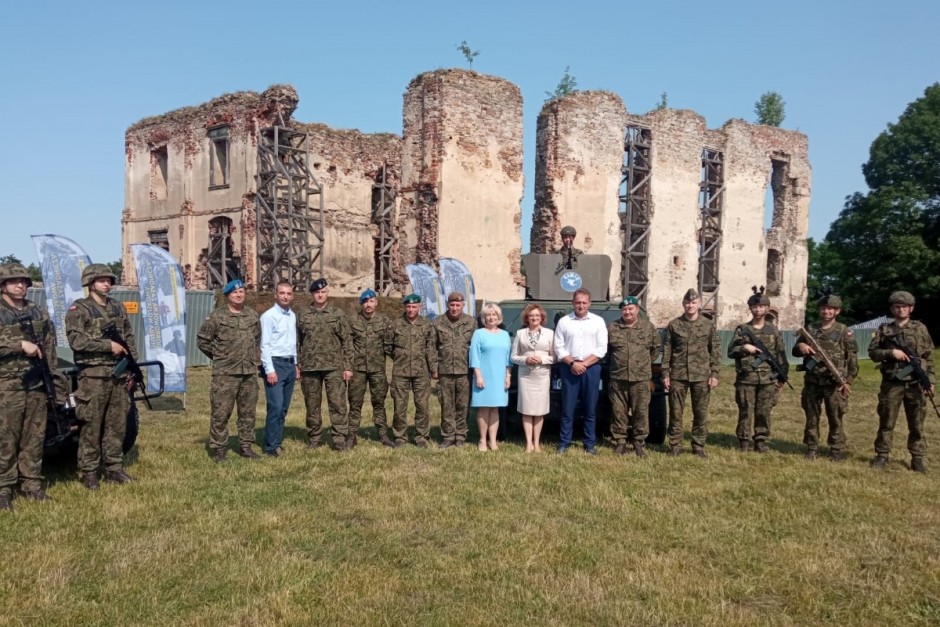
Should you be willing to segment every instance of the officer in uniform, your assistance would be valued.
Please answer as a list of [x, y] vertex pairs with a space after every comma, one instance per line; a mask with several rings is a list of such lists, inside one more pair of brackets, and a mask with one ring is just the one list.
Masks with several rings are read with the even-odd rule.
[[407, 443], [407, 413], [409, 392], [413, 394], [415, 407], [415, 445], [420, 448], [427, 448], [430, 435], [429, 410], [430, 380], [437, 377], [437, 356], [434, 347], [433, 327], [427, 319], [419, 315], [421, 298], [418, 294], [412, 293], [403, 298], [404, 312], [402, 317], [393, 322], [389, 338], [388, 349], [393, 361], [391, 392], [394, 404], [393, 431], [396, 448]]
[[562, 245], [557, 251], [562, 257], [561, 267], [564, 269], [573, 269], [577, 264], [578, 258], [583, 255], [583, 251], [574, 247], [574, 240], [576, 236], [576, 229], [569, 224], [561, 228], [560, 234], [562, 239]]
[[794, 345], [791, 354], [804, 360], [800, 367], [805, 373], [801, 402], [806, 419], [803, 442], [808, 448], [805, 457], [809, 460], [814, 460], [818, 457], [819, 423], [824, 406], [829, 427], [828, 440], [831, 461], [844, 461], [846, 440], [843, 428], [843, 419], [846, 409], [851, 385], [858, 373], [857, 345], [853, 330], [836, 320], [842, 306], [841, 298], [836, 295], [827, 295], [817, 301], [819, 322], [808, 326], [806, 330], [832, 363], [846, 384], [839, 384], [836, 377], [809, 343], [803, 338]]
[[372, 410], [372, 421], [376, 428], [379, 439], [384, 446], [393, 447], [395, 442], [388, 436], [388, 427], [385, 406], [385, 402], [388, 392], [388, 382], [386, 372], [386, 343], [390, 329], [390, 320], [385, 316], [376, 312], [377, 304], [377, 293], [368, 288], [359, 296], [360, 310], [350, 325], [353, 375], [349, 382], [349, 407], [347, 449], [355, 447], [361, 418], [361, 412], [367, 387], [370, 393]]
[[704, 449], [708, 433], [708, 413], [711, 390], [718, 386], [721, 362], [720, 353], [720, 343], [713, 321], [700, 313], [701, 302], [699, 294], [692, 288], [685, 293], [682, 302], [684, 313], [669, 323], [666, 329], [662, 365], [663, 386], [669, 397], [669, 455], [678, 456], [682, 450], [684, 405], [687, 393], [691, 393], [693, 421], [692, 428], [692, 450], [694, 455], [703, 458], [707, 457]]
[[448, 296], [446, 314], [435, 319], [433, 323], [435, 347], [438, 358], [438, 368], [441, 411], [441, 431], [442, 437], [441, 448], [464, 445], [467, 435], [467, 418], [470, 400], [469, 351], [472, 336], [477, 326], [473, 318], [464, 313], [464, 296], [458, 292], [453, 292]]
[[738, 409], [738, 420], [736, 432], [742, 452], [751, 450], [751, 426], [753, 422], [754, 449], [761, 454], [769, 451], [767, 442], [771, 433], [771, 414], [777, 392], [784, 384], [773, 372], [762, 350], [755, 346], [747, 336], [746, 331], [750, 332], [756, 340], [761, 342], [776, 360], [785, 373], [789, 370], [783, 339], [775, 325], [766, 319], [771, 303], [762, 286], [759, 291], [755, 286], [754, 293], [747, 301], [752, 317], [750, 321], [737, 327], [728, 348], [728, 357], [734, 358], [736, 371], [735, 398]]
[[118, 343], [104, 337], [102, 330], [112, 323], [132, 352], [132, 357], [136, 360], [136, 342], [123, 304], [110, 298], [109, 294], [117, 279], [105, 264], [91, 264], [82, 271], [82, 286], [89, 288], [89, 296], [74, 301], [65, 317], [67, 339], [74, 353], [74, 360], [79, 369], [76, 414], [82, 425], [79, 438], [78, 463], [82, 483], [88, 490], [97, 490], [99, 486], [97, 473], [103, 462], [106, 482], [123, 484], [136, 480], [124, 471], [123, 444], [131, 401], [129, 373], [119, 365], [126, 352]]
[[349, 323], [345, 312], [328, 302], [329, 291], [327, 279], [319, 278], [311, 283], [310, 290], [313, 295], [313, 304], [298, 315], [298, 326], [299, 364], [306, 409], [306, 424], [308, 432], [308, 448], [315, 449], [321, 445], [322, 431], [322, 416], [321, 412], [322, 392], [325, 386], [331, 422], [332, 447], [334, 451], [346, 451], [349, 432], [347, 418], [347, 384], [353, 377], [351, 362], [352, 351]]
[[870, 358], [881, 366], [882, 380], [878, 398], [879, 427], [875, 443], [876, 456], [871, 463], [872, 468], [881, 469], [886, 466], [891, 449], [894, 429], [900, 408], [903, 403], [908, 425], [908, 449], [911, 455], [911, 470], [923, 473], [928, 472], [923, 460], [926, 445], [923, 428], [926, 401], [923, 390], [915, 375], [910, 356], [901, 349], [906, 349], [919, 359], [922, 370], [927, 374], [930, 385], [929, 395], [933, 396], [935, 389], [933, 354], [934, 345], [925, 325], [910, 318], [915, 302], [913, 295], [905, 291], [896, 291], [890, 295], [889, 302], [891, 313], [894, 319], [889, 323], [881, 325], [873, 336], [868, 352]]
[[[19, 263], [0, 264], [0, 385], [0, 511], [12, 509], [13, 492], [19, 485], [22, 496], [37, 501], [51, 500], [43, 488], [42, 461], [48, 402], [37, 360], [44, 360], [51, 371], [56, 368], [55, 331], [46, 311], [25, 298], [27, 289], [32, 283], [26, 269]], [[28, 325], [32, 329], [29, 334], [23, 328]]]
[[615, 454], [622, 455], [626, 454], [628, 437], [637, 457], [645, 457], [644, 445], [649, 431], [648, 410], [651, 390], [652, 366], [661, 349], [659, 333], [651, 322], [639, 319], [639, 302], [634, 296], [628, 296], [620, 302], [621, 318], [610, 323], [607, 327], [609, 368], [610, 376], [608, 394], [611, 404], [611, 430]]
[[261, 340], [260, 316], [253, 309], [245, 307], [245, 285], [239, 278], [226, 284], [223, 290], [226, 302], [214, 310], [201, 325], [197, 338], [197, 347], [212, 360], [212, 377], [210, 393], [211, 416], [209, 446], [214, 460], [218, 463], [226, 461], [229, 432], [228, 423], [236, 404], [238, 415], [236, 423], [240, 442], [239, 455], [249, 459], [258, 459], [258, 454], [253, 451], [259, 371], [259, 348]]

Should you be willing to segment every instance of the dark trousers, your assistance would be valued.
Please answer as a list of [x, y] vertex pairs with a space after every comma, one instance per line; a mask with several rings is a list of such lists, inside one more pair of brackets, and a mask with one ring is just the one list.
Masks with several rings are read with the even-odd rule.
[[285, 419], [289, 409], [296, 378], [296, 367], [293, 361], [275, 357], [273, 361], [274, 370], [277, 376], [277, 382], [272, 386], [265, 381], [265, 393], [267, 409], [263, 443], [263, 451], [271, 453], [281, 446], [283, 438]]
[[599, 396], [599, 388], [601, 373], [601, 365], [597, 363], [588, 368], [585, 373], [579, 376], [572, 373], [569, 367], [561, 366], [562, 376], [563, 408], [561, 425], [560, 446], [565, 447], [569, 446], [572, 440], [574, 418], [576, 406], [580, 398], [584, 422], [584, 443], [585, 449], [590, 450], [596, 447], [596, 408]]

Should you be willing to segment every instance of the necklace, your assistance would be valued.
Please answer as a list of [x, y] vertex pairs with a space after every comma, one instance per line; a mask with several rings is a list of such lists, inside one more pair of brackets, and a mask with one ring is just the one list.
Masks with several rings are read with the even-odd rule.
[[538, 344], [540, 337], [541, 331], [541, 327], [533, 334], [531, 330], [527, 328], [527, 341], [531, 349], [535, 349]]

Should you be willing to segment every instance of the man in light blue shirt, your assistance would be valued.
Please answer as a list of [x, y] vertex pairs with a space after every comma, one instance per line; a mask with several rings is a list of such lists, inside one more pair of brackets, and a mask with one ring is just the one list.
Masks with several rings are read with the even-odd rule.
[[281, 281], [276, 285], [275, 298], [275, 305], [262, 314], [260, 318], [262, 336], [261, 343], [261, 358], [265, 376], [265, 390], [267, 410], [263, 446], [264, 454], [275, 457], [280, 456], [286, 415], [288, 411], [295, 382], [299, 376], [297, 361], [297, 337], [296, 316], [290, 308], [293, 298], [293, 287], [288, 281]]

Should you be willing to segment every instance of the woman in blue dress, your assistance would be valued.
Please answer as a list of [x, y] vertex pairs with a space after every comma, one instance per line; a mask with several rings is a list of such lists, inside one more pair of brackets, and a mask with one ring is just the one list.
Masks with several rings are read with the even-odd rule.
[[480, 439], [478, 447], [480, 451], [494, 450], [498, 448], [496, 440], [499, 421], [499, 408], [507, 406], [512, 364], [510, 360], [511, 342], [508, 332], [497, 327], [503, 320], [501, 309], [493, 302], [482, 307], [481, 316], [485, 328], [475, 330], [471, 340], [469, 364], [473, 370], [474, 380], [472, 391], [471, 406], [477, 408], [477, 417]]

